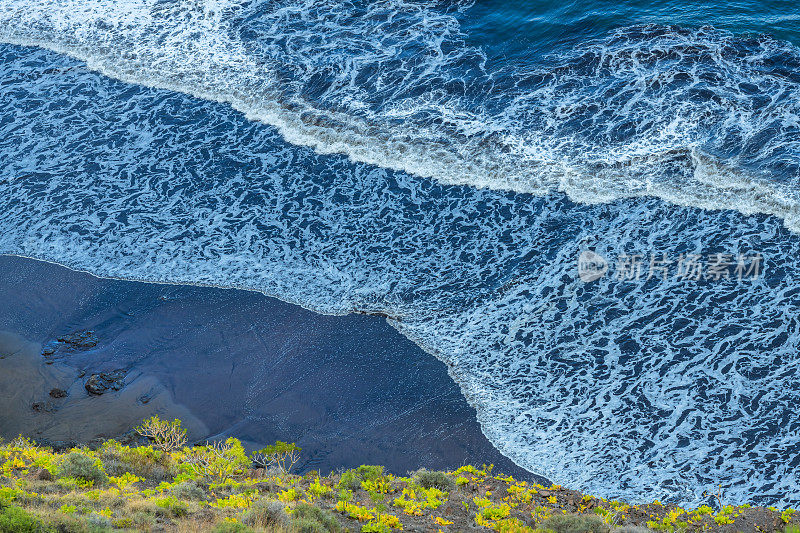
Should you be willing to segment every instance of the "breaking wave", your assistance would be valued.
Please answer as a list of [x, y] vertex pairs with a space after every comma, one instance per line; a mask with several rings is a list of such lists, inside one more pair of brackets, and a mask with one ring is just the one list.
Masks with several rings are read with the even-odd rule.
[[100, 72], [124, 81], [184, 92], [193, 96], [228, 103], [248, 117], [276, 127], [287, 141], [327, 154], [345, 154], [352, 160], [437, 179], [444, 184], [459, 184], [543, 195], [560, 190], [577, 202], [594, 203], [649, 195], [680, 205], [775, 215], [794, 231], [800, 230], [800, 162], [800, 52], [794, 46], [768, 37], [737, 37], [708, 27], [690, 31], [668, 26], [640, 26], [616, 30], [608, 36], [570, 50], [540, 56], [524, 54], [492, 62], [479, 47], [467, 45], [455, 15], [469, 5], [399, 0], [372, 2], [307, 2], [298, 0], [130, 1], [90, 0], [3, 0], [0, 4], [0, 41], [40, 46], [76, 57]]

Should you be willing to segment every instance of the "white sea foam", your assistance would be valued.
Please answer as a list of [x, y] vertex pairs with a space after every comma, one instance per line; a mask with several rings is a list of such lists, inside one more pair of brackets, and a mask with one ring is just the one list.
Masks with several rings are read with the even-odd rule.
[[[40, 46], [86, 61], [90, 68], [124, 81], [173, 90], [232, 105], [250, 118], [275, 126], [290, 143], [312, 147], [321, 154], [344, 154], [354, 160], [455, 184], [541, 194], [560, 191], [579, 202], [594, 203], [651, 195], [679, 205], [775, 215], [794, 231], [800, 230], [800, 80], [792, 72], [800, 62], [796, 48], [767, 38], [743, 40], [709, 29], [688, 31], [653, 26], [623, 30], [599, 42], [532, 63], [517, 57], [500, 66], [491, 64], [480, 50], [465, 44], [456, 18], [423, 2], [401, 1], [365, 3], [221, 0], [180, 2], [149, 0], [1, 0], [0, 5], [0, 41]], [[770, 69], [777, 58], [786, 65]]]

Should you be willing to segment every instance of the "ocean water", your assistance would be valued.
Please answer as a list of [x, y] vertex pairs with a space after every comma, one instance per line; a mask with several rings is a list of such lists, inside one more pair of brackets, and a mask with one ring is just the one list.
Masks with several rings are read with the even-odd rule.
[[[326, 314], [375, 313], [448, 365], [493, 445], [518, 464], [555, 481], [596, 495], [698, 504], [721, 483], [729, 503], [800, 505], [800, 47], [800, 11], [793, 1], [741, 2], [718, 8], [703, 2], [490, 2], [234, 0], [0, 0], [0, 252], [44, 259], [106, 277], [254, 289]], [[606, 270], [578, 269], [581, 256]]]

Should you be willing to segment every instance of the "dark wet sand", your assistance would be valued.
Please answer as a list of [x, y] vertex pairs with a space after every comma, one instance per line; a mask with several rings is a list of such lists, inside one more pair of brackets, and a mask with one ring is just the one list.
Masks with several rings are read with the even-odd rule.
[[[302, 468], [326, 471], [368, 463], [382, 464], [397, 474], [420, 467], [453, 468], [466, 463], [495, 463], [496, 469], [527, 480], [534, 477], [497, 452], [480, 431], [473, 409], [466, 403], [443, 364], [400, 335], [381, 318], [356, 315], [342, 317], [324, 316], [253, 292], [197, 287], [162, 285], [100, 279], [49, 263], [0, 255], [0, 436], [9, 437], [20, 432], [53, 441], [84, 441], [121, 434], [146, 415], [178, 416], [188, 424], [194, 439], [233, 435], [255, 446], [281, 439], [295, 441], [304, 448]], [[90, 397], [83, 385], [92, 373], [126, 370], [123, 389]], [[55, 341], [62, 335], [92, 331], [97, 345], [73, 347]], [[67, 390], [67, 398], [50, 398], [52, 387]], [[43, 357], [42, 349], [56, 347], [54, 355]]]

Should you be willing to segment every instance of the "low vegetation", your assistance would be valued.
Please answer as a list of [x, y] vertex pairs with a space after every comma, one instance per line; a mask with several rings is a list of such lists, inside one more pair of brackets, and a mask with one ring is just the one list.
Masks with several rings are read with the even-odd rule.
[[152, 442], [154, 447], [165, 452], [170, 452], [181, 448], [187, 444], [187, 431], [181, 427], [181, 420], [167, 421], [162, 420], [157, 416], [153, 416], [146, 420], [139, 426], [134, 429], [140, 435], [148, 438]]
[[689, 532], [695, 531], [800, 533], [799, 514], [790, 509], [783, 510], [726, 505], [721, 491], [714, 501], [716, 508], [705, 506], [690, 510], [655, 502], [643, 505], [632, 505], [586, 495], [557, 486], [546, 487], [493, 473], [491, 466], [465, 466], [450, 472], [420, 470], [403, 477], [387, 473], [382, 466], [367, 465], [326, 476], [311, 471], [302, 476], [292, 472], [301, 451], [296, 445], [281, 442], [248, 455], [236, 438], [185, 447], [185, 433], [179, 423], [150, 419], [140, 426], [151, 441], [149, 446], [127, 446], [111, 439], [96, 449], [81, 448], [57, 452], [21, 437], [0, 448], [0, 533], [90, 533], [117, 530], [130, 531], [289, 532], [328, 533], [348, 531], [386, 533], [397, 531], [496, 531], [502, 533], [544, 532], [563, 533], [643, 533], [648, 531]]

